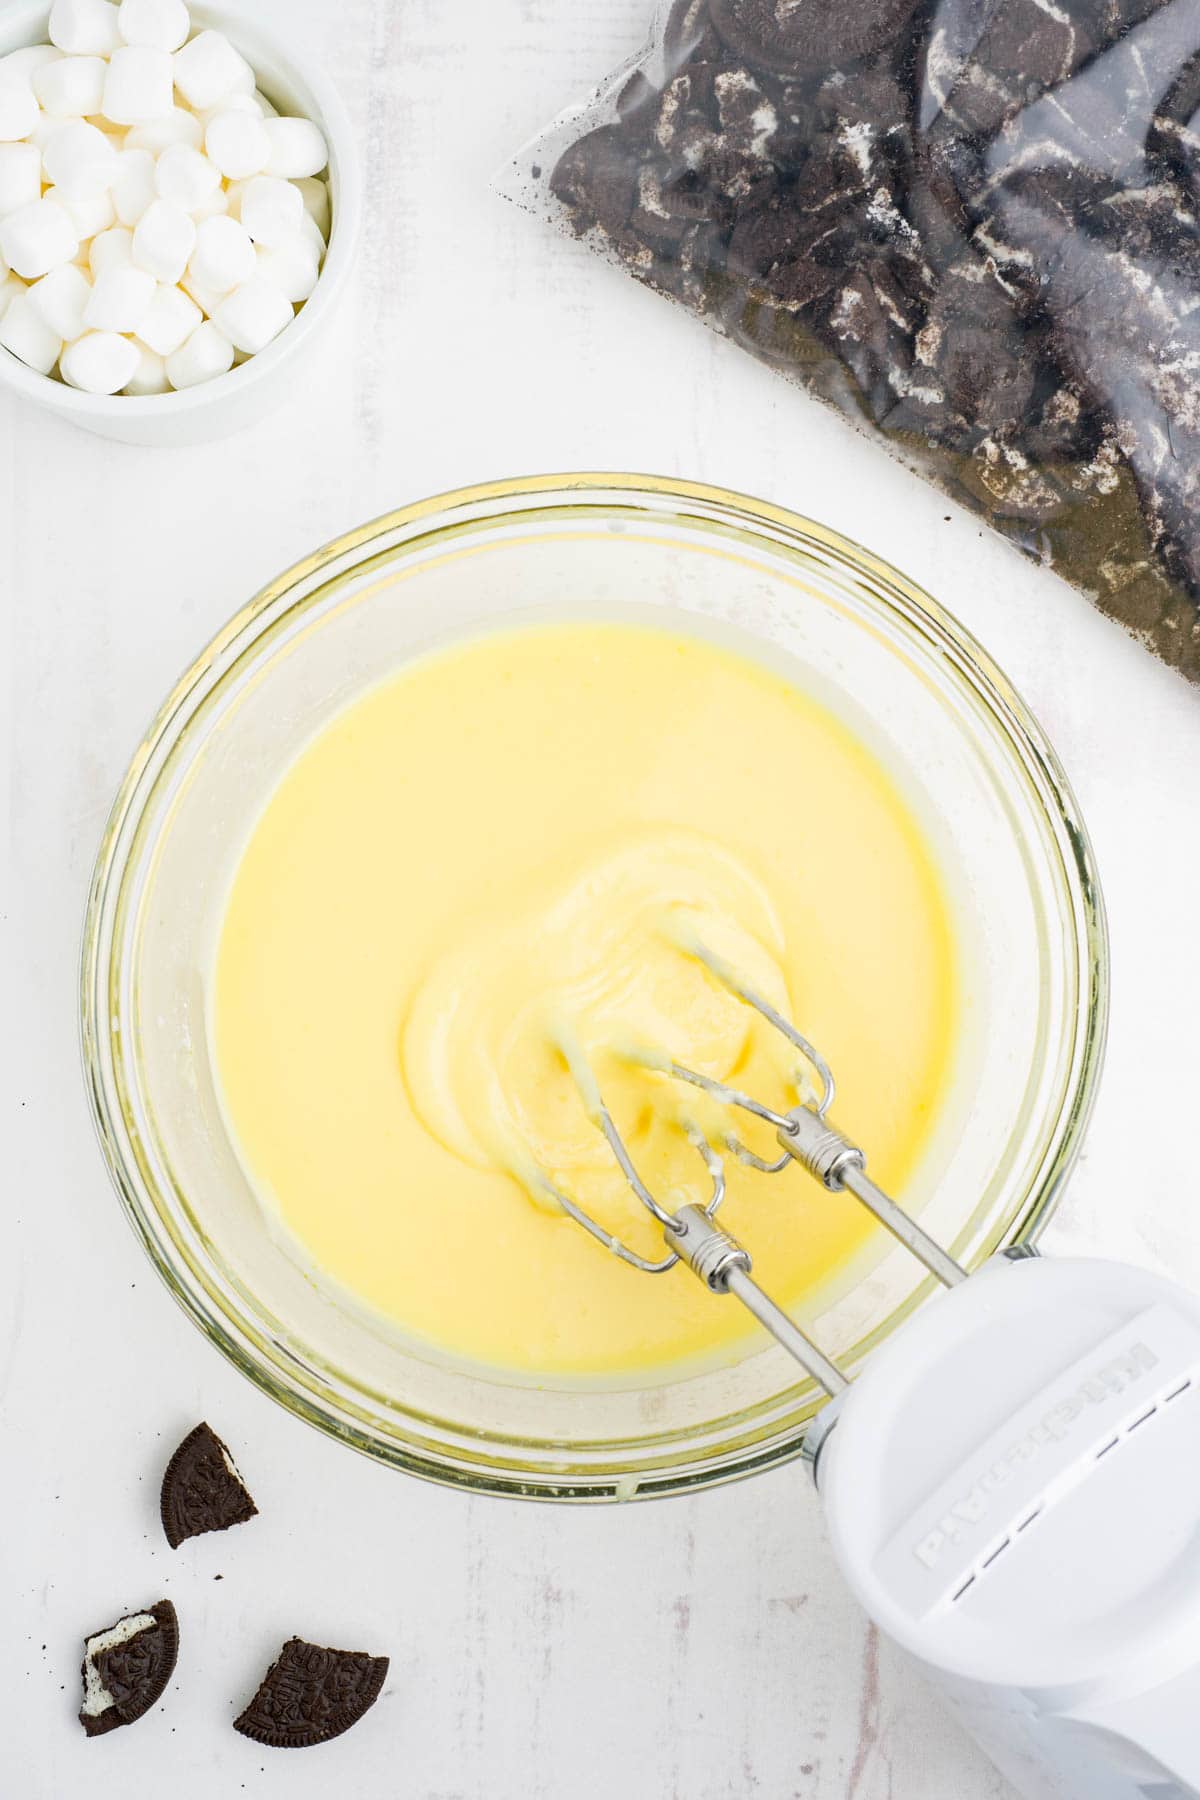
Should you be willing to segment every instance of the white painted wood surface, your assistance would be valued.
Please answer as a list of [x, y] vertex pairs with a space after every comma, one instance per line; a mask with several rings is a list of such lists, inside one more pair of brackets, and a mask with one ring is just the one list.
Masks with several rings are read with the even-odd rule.
[[[111, 795], [143, 727], [177, 672], [253, 589], [318, 543], [406, 499], [479, 478], [581, 467], [662, 471], [729, 484], [812, 513], [896, 561], [959, 614], [1005, 665], [1056, 740], [1090, 820], [1112, 913], [1114, 1000], [1110, 1063], [1088, 1151], [1049, 1244], [1099, 1248], [1200, 1280], [1195, 1171], [1199, 698], [1086, 606], [731, 346], [494, 198], [487, 176], [522, 139], [638, 44], [648, 0], [261, 0], [319, 40], [363, 134], [369, 235], [339, 336], [284, 411], [228, 445], [159, 454], [104, 445], [0, 399], [0, 573], [7, 620], [12, 869], [7, 915], [8, 1130], [0, 1284], [0, 1796], [7, 1800], [109, 1800], [151, 1787], [183, 1800], [352, 1795], [367, 1800], [746, 1800], [1001, 1800], [1005, 1786], [839, 1591], [813, 1497], [796, 1468], [689, 1502], [577, 1512], [470, 1500], [385, 1473], [294, 1422], [233, 1373], [161, 1290], [120, 1216], [91, 1136], [75, 1048], [76, 951], [89, 869]], [[228, 1728], [280, 1639], [292, 1632], [391, 1652], [393, 1674], [376, 1712], [337, 1747], [274, 1761]], [[169, 1589], [185, 1622], [181, 1667], [168, 1702], [134, 1730], [88, 1745], [74, 1721], [80, 1634]], [[205, 1415], [236, 1445], [263, 1513], [251, 1527], [169, 1553], [156, 1524], [157, 1473], [176, 1437]], [[1144, 1109], [1163, 1145], [1153, 1172], [1132, 1109]]]

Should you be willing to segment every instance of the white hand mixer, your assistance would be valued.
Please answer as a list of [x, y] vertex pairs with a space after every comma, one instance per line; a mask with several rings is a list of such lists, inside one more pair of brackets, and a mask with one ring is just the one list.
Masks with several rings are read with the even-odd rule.
[[576, 1083], [633, 1191], [663, 1229], [667, 1254], [653, 1262], [613, 1236], [546, 1175], [540, 1182], [578, 1223], [632, 1267], [656, 1275], [683, 1261], [715, 1295], [734, 1294], [829, 1395], [804, 1444], [842, 1573], [872, 1619], [920, 1664], [998, 1767], [1028, 1800], [1195, 1800], [1200, 1794], [1200, 1300], [1170, 1282], [1116, 1263], [1039, 1257], [1030, 1249], [1008, 1251], [970, 1275], [866, 1176], [864, 1154], [828, 1122], [834, 1079], [819, 1053], [780, 1013], [700, 944], [691, 950], [722, 984], [787, 1037], [816, 1077], [813, 1101], [783, 1113], [677, 1062], [646, 1058], [649, 1065], [773, 1126], [782, 1154], [769, 1161], [730, 1133], [725, 1146], [742, 1160], [770, 1175], [797, 1162], [828, 1189], [852, 1192], [949, 1290], [894, 1331], [852, 1383], [750, 1277], [750, 1254], [714, 1218], [725, 1192], [721, 1158], [697, 1129], [688, 1132], [713, 1181], [708, 1203], [668, 1209], [643, 1184], [589, 1067], [575, 1050], [567, 1053]]

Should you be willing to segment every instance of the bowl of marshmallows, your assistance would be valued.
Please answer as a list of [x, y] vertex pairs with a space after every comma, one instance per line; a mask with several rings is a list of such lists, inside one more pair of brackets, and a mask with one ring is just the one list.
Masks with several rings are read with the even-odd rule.
[[169, 445], [222, 436], [260, 416], [294, 384], [294, 362], [329, 317], [351, 261], [361, 206], [352, 134], [338, 98], [317, 66], [269, 38], [249, 12], [176, 0], [54, 0], [51, 6], [11, 2], [0, 9], [0, 384], [96, 433], [138, 444]]

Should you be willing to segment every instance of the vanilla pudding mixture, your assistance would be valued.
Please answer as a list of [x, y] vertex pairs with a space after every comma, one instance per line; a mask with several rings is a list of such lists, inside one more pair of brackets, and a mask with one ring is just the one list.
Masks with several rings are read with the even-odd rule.
[[[690, 953], [702, 942], [819, 1043], [839, 1077], [838, 1122], [870, 1151], [875, 1178], [901, 1196], [948, 1089], [956, 1021], [955, 950], [946, 893], [917, 823], [883, 767], [840, 721], [776, 672], [714, 643], [641, 626], [575, 623], [507, 631], [417, 661], [346, 709], [302, 753], [267, 804], [236, 874], [217, 952], [213, 1000], [216, 1055], [229, 1117], [251, 1178], [320, 1272], [408, 1332], [459, 1358], [547, 1376], [633, 1373], [734, 1348], [755, 1329], [741, 1309], [715, 1300], [683, 1268], [651, 1279], [610, 1256], [548, 1199], [545, 1175], [648, 1256], [661, 1255], [662, 1239], [618, 1172], [570, 1072], [591, 1068], [649, 1186], [672, 1203], [708, 1197], [708, 1175], [680, 1126], [697, 1123], [716, 1145], [732, 1122], [710, 1101], [646, 1066], [665, 1053], [785, 1108], [795, 1102], [796, 1058], [787, 1043], [728, 993]], [[753, 1249], [757, 1277], [786, 1306], [835, 1278], [866, 1240], [871, 1222], [849, 1197], [826, 1193], [797, 1168], [769, 1179], [727, 1157], [729, 1224]], [[770, 1154], [770, 1131], [738, 1116], [745, 1139]]]

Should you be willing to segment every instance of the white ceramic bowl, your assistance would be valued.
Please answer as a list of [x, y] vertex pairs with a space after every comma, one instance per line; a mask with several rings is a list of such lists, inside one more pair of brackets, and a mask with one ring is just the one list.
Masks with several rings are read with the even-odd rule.
[[[293, 389], [298, 362], [310, 355], [342, 292], [353, 257], [361, 219], [361, 184], [354, 130], [337, 92], [323, 73], [315, 52], [282, 43], [261, 27], [250, 6], [190, 5], [194, 26], [222, 30], [255, 68], [260, 88], [282, 112], [306, 116], [320, 125], [329, 144], [332, 227], [328, 250], [317, 286], [294, 320], [269, 347], [225, 375], [180, 392], [149, 396], [95, 396], [75, 390], [56, 378], [40, 375], [0, 346], [0, 388], [99, 435], [133, 444], [170, 447], [224, 437], [256, 421]], [[0, 56], [23, 46], [47, 41], [48, 7], [45, 0], [9, 0], [0, 6]]]

